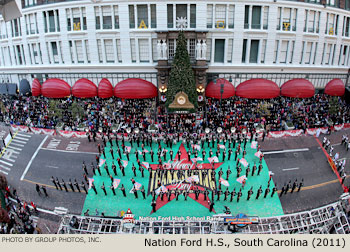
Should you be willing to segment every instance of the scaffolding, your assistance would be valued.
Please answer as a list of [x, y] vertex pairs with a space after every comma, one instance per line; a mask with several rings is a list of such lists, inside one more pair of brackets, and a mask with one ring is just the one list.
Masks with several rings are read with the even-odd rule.
[[227, 224], [222, 221], [166, 221], [162, 220], [158, 221], [155, 220], [151, 221], [135, 220], [134, 225], [124, 225], [122, 218], [105, 218], [85, 216], [68, 215], [64, 215], [61, 222], [58, 233], [73, 234], [135, 234], [228, 234], [233, 233], [266, 234], [350, 234], [350, 194], [342, 195], [339, 201], [313, 210], [273, 217], [259, 218], [258, 224], [250, 224], [243, 227], [234, 227]]

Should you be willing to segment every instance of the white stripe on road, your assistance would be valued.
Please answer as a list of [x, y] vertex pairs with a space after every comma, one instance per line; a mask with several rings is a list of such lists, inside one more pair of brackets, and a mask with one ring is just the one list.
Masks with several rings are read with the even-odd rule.
[[21, 148], [17, 148], [12, 146], [8, 146], [7, 148], [16, 150], [21, 151], [23, 150]]
[[8, 173], [1, 170], [0, 169], [0, 173], [2, 173], [6, 175], [8, 175]]
[[25, 141], [18, 140], [16, 139], [12, 139], [12, 142], [20, 143], [24, 144], [28, 143]]
[[52, 166], [48, 166], [46, 167], [58, 169], [60, 167]]
[[39, 151], [47, 139], [48, 137], [48, 135], [46, 135], [46, 136], [36, 150], [28, 164], [25, 169], [20, 179], [21, 181], [23, 180], [31, 165], [33, 161], [37, 155]]
[[298, 167], [294, 168], [282, 169], [284, 171], [294, 170], [298, 170], [300, 168]]
[[10, 171], [11, 169], [3, 166], [1, 165], [0, 164], [0, 168]]
[[0, 159], [0, 162], [5, 164], [9, 166], [13, 166], [13, 164], [7, 162]]
[[19, 133], [16, 135], [18, 136], [30, 138], [31, 136], [32, 135], [27, 135]]
[[296, 152], [309, 151], [309, 148], [304, 148], [300, 149], [293, 149], [285, 150], [277, 151], [263, 152], [264, 155], [271, 154], [286, 153], [292, 152]]
[[[14, 163], [16, 161], [13, 159], [2, 156], [2, 158], [3, 158]], [[12, 156], [15, 157], [16, 159], [16, 156]]]
[[100, 153], [90, 152], [74, 151], [60, 150], [54, 149], [44, 148], [40, 148], [43, 150], [55, 151], [62, 152], [70, 153], [85, 154], [93, 154], [95, 155]]
[[[13, 150], [9, 151], [8, 151], [12, 157], [12, 153], [16, 154], [20, 154], [20, 152]], [[5, 154], [7, 151], [6, 149]]]
[[24, 147], [24, 145], [16, 143], [15, 144], [12, 140], [11, 144], [17, 146]]
[[29, 139], [16, 136], [14, 139], [19, 139], [24, 141], [28, 141]]

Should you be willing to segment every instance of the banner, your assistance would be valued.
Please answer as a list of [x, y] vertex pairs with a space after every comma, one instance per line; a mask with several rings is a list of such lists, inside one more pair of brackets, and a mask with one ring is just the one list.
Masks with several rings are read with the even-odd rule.
[[150, 166], [148, 162], [147, 162], [142, 162], [142, 163], [145, 167], [147, 170]]
[[226, 149], [225, 145], [219, 144], [218, 145], [220, 149]]
[[197, 150], [200, 151], [201, 150], [201, 146], [196, 144], [194, 144], [193, 143], [192, 148]]
[[125, 169], [128, 164], [128, 161], [126, 160], [121, 160], [123, 164], [123, 165]]
[[101, 166], [105, 163], [106, 159], [101, 159], [100, 158], [99, 167], [103, 167]]
[[89, 188], [88, 189], [90, 190], [92, 186], [92, 184], [94, 181], [94, 179], [92, 178], [88, 178], [89, 184]]
[[117, 189], [119, 185], [121, 180], [119, 179], [114, 179], [113, 181], [113, 185], [114, 189]]
[[242, 158], [241, 160], [240, 158], [240, 163], [245, 167], [249, 166], [248, 165], [248, 161], [247, 163], [246, 159]]
[[251, 144], [251, 149], [257, 149], [257, 142], [255, 141], [254, 140]]
[[30, 129], [26, 126], [16, 125], [11, 125], [11, 129], [14, 131], [18, 131], [17, 130], [21, 132], [28, 132], [29, 130]]
[[210, 163], [215, 162], [219, 162], [218, 157], [215, 156], [211, 158], [209, 157], [207, 158]]
[[160, 192], [164, 192], [164, 193], [168, 191], [168, 189], [163, 185], [162, 184], [160, 188], [159, 186], [159, 188], [155, 190], [155, 192], [158, 196], [160, 193]]
[[261, 153], [263, 152], [259, 151], [254, 154], [254, 155], [259, 158], [261, 158], [259, 157], [263, 154]]
[[227, 187], [229, 187], [229, 182], [221, 177], [220, 176], [219, 182], [223, 185]]
[[240, 177], [235, 180], [241, 184], [243, 183], [243, 181], [247, 180], [247, 179], [246, 175], [244, 175]]

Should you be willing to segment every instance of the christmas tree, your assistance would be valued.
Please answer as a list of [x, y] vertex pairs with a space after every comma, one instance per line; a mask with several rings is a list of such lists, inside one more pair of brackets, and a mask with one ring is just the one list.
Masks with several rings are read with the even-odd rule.
[[169, 78], [167, 95], [166, 107], [168, 107], [173, 101], [176, 94], [181, 91], [185, 92], [188, 96], [190, 102], [197, 108], [197, 95], [196, 91], [195, 78], [190, 61], [189, 55], [187, 49], [187, 41], [184, 35], [183, 31], [181, 31], [178, 37], [176, 47], [176, 51]]

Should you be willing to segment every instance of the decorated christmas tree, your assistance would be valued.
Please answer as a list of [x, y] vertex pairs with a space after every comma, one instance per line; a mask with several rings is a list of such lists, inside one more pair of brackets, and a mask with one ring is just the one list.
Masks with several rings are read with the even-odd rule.
[[181, 31], [178, 37], [176, 47], [176, 51], [169, 78], [167, 96], [166, 106], [168, 107], [173, 101], [176, 94], [181, 91], [185, 92], [188, 96], [190, 102], [197, 108], [197, 95], [196, 91], [195, 78], [190, 61], [189, 55], [187, 49], [187, 41], [184, 35], [183, 31]]

